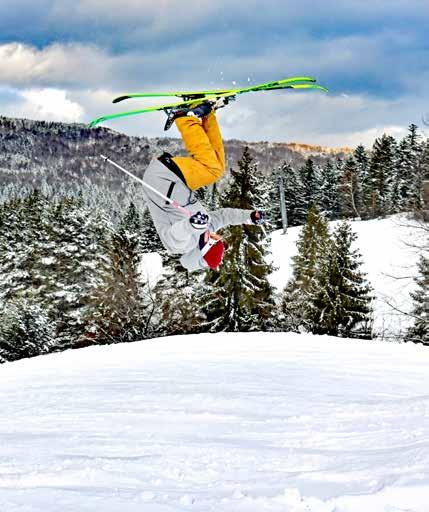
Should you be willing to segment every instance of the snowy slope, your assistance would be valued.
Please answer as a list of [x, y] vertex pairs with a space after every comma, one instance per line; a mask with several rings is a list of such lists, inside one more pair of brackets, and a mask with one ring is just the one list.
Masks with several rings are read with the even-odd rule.
[[306, 335], [257, 333], [186, 336], [122, 345], [89, 348], [9, 363], [0, 367], [0, 512], [173, 512], [425, 512], [429, 511], [429, 350], [420, 346], [344, 340]]
[[[418, 244], [423, 245], [424, 232], [416, 226], [415, 222], [399, 215], [395, 215], [388, 218], [365, 221], [352, 221], [352, 229], [358, 236], [355, 246], [362, 255], [363, 269], [367, 274], [369, 280], [375, 292], [376, 299], [374, 304], [375, 330], [379, 336], [388, 336], [392, 334], [398, 334], [409, 326], [410, 319], [399, 311], [410, 312], [412, 308], [412, 301], [409, 294], [416, 288], [412, 277], [417, 275], [418, 250], [412, 246]], [[287, 234], [283, 235], [281, 230], [273, 233], [272, 244], [273, 262], [279, 269], [271, 275], [271, 283], [281, 291], [292, 276], [292, 258], [296, 253], [296, 243], [301, 227], [288, 228]], [[334, 229], [338, 222], [330, 222], [330, 230]]]

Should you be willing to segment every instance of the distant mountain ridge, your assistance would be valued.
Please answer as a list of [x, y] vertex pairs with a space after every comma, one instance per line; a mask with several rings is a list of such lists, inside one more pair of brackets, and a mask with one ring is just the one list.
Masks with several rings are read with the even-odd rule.
[[[185, 153], [181, 140], [174, 138], [153, 138], [129, 136], [104, 127], [89, 129], [85, 124], [72, 124], [3, 117], [0, 116], [0, 182], [3, 186], [16, 181], [35, 184], [45, 179], [52, 183], [76, 181], [83, 178], [115, 188], [120, 187], [123, 177], [116, 173], [106, 173], [104, 166], [99, 158], [99, 154], [106, 154], [137, 174], [142, 173], [154, 155], [166, 151], [175, 155]], [[323, 163], [328, 158], [343, 157], [350, 152], [349, 148], [335, 149], [296, 143], [262, 142], [249, 142], [234, 139], [225, 141], [225, 148], [229, 167], [236, 165], [237, 160], [241, 158], [244, 148], [248, 146], [251, 154], [256, 160], [262, 173], [270, 173], [286, 161], [292, 165], [299, 166], [304, 164], [306, 158], [312, 157], [316, 163]]]
[[334, 157], [341, 154], [343, 155], [347, 155], [353, 152], [353, 148], [347, 147], [342, 147], [336, 148], [318, 145], [314, 145], [299, 143], [291, 142], [293, 143], [287, 143], [287, 147], [292, 151], [295, 151], [305, 156], [310, 156], [315, 154], [320, 155], [325, 155]]

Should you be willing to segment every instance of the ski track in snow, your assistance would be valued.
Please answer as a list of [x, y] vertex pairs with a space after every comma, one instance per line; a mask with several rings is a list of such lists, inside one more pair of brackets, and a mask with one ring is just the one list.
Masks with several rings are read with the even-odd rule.
[[0, 512], [142, 512], [212, 512], [428, 512], [429, 503], [429, 351], [421, 346], [358, 341], [280, 333], [250, 333], [188, 336], [71, 351], [5, 364], [0, 367]]

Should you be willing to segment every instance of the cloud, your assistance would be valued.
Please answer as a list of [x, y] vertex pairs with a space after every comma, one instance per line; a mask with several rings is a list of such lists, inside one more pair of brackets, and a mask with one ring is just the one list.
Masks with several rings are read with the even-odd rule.
[[234, 81], [246, 85], [249, 75], [253, 83], [299, 74], [314, 75], [335, 93], [367, 93], [381, 97], [395, 97], [422, 90], [429, 79], [429, 67], [424, 65], [429, 57], [427, 49], [420, 46], [413, 36], [382, 31], [371, 37], [360, 35], [344, 35], [323, 40], [302, 36], [291, 35], [286, 46], [282, 44], [265, 45], [255, 51], [238, 53], [233, 49], [247, 46], [242, 40], [242, 34], [225, 30], [220, 41], [218, 35], [210, 32], [197, 38], [179, 42], [170, 48], [146, 47], [116, 53], [94, 44], [72, 43], [53, 43], [41, 48], [17, 42], [0, 45], [0, 85], [24, 87], [40, 86], [51, 87], [93, 88], [108, 87], [120, 93], [137, 90], [180, 88], [224, 87]]
[[6, 84], [10, 86], [60, 85], [73, 86], [77, 85], [86, 86], [97, 83], [108, 76], [114, 59], [95, 46], [86, 46], [79, 44], [54, 44], [41, 49], [17, 42], [0, 45], [0, 83]]
[[122, 0], [118, 8], [118, 0], [76, 0], [72, 1], [56, 0], [2, 0], [0, 7], [0, 41], [6, 42], [17, 41], [42, 47], [53, 42], [78, 42], [96, 45], [114, 52], [147, 52], [155, 48], [162, 52], [211, 35], [216, 36], [215, 46], [224, 50], [223, 39], [224, 34], [234, 34], [241, 44], [229, 47], [229, 55], [258, 54], [258, 49], [264, 50], [278, 46], [288, 48], [291, 40], [310, 39], [321, 42], [347, 35], [365, 36], [370, 39], [385, 30], [394, 33], [407, 31], [423, 42], [426, 38], [429, 13], [426, 0], [381, 0], [374, 2], [325, 0], [321, 3], [310, 0], [265, 0], [262, 5], [260, 0], [219, 0], [215, 2], [207, 0], [189, 0], [185, 3], [179, 0]]
[[84, 108], [78, 103], [69, 99], [65, 90], [52, 89], [46, 88], [44, 89], [26, 89], [14, 95], [15, 101], [8, 104], [3, 112], [3, 115], [10, 115], [16, 117], [22, 117], [40, 120], [68, 122], [82, 122], [85, 116]]
[[32, 89], [22, 91], [22, 96], [25, 100], [24, 109], [28, 111], [33, 111], [38, 119], [53, 120], [60, 120], [68, 122], [75, 122], [82, 121], [84, 116], [84, 110], [78, 103], [74, 102], [67, 98], [67, 92], [63, 90], [53, 89]]

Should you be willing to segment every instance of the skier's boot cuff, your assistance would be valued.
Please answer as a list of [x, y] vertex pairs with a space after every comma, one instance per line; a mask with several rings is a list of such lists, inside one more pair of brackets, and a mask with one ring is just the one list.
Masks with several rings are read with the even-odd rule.
[[165, 110], [168, 116], [164, 128], [165, 131], [169, 129], [173, 123], [177, 118], [187, 116], [191, 116], [201, 118], [205, 117], [212, 112], [214, 106], [212, 102], [208, 101], [201, 102], [202, 103], [187, 107], [177, 107]]
[[177, 118], [187, 116], [189, 109], [184, 107], [174, 107], [176, 108], [166, 109], [165, 111], [167, 115], [167, 119], [164, 127], [164, 131], [167, 131], [171, 126]]
[[192, 116], [200, 118], [207, 116], [212, 110], [212, 105], [213, 104], [208, 101], [204, 101], [204, 102], [189, 110], [187, 114], [188, 116]]

